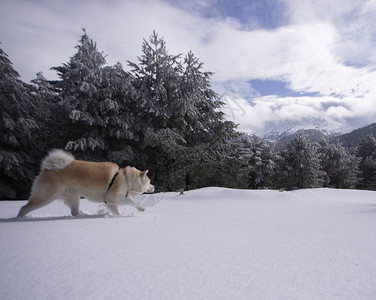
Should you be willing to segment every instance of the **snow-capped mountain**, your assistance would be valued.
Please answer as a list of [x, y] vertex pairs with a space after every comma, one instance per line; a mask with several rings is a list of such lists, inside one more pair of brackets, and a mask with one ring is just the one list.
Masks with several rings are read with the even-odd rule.
[[296, 121], [287, 121], [276, 123], [267, 124], [261, 135], [268, 140], [277, 140], [284, 136], [294, 134], [301, 130], [316, 130], [328, 136], [339, 136], [339, 135], [351, 132], [354, 130], [367, 126], [370, 123], [365, 123], [361, 120], [353, 120], [342, 124], [327, 121], [319, 119], [308, 119], [310, 120]]
[[338, 140], [346, 147], [352, 147], [359, 143], [361, 140], [369, 134], [371, 134], [376, 137], [376, 123], [375, 123], [347, 132], [342, 133], [338, 131], [332, 130], [323, 130], [319, 128], [305, 128], [302, 126], [298, 126], [290, 128], [284, 131], [279, 131], [275, 130], [270, 132], [264, 136], [265, 140], [275, 143], [275, 149], [280, 150], [285, 149], [288, 143], [298, 134], [302, 134], [311, 142], [318, 142], [325, 139], [329, 141]]

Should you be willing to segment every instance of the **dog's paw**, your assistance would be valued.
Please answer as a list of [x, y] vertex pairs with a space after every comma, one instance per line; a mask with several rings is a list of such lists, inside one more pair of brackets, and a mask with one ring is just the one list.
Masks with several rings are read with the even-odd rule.
[[144, 207], [140, 206], [138, 206], [137, 209], [142, 212], [146, 210]]

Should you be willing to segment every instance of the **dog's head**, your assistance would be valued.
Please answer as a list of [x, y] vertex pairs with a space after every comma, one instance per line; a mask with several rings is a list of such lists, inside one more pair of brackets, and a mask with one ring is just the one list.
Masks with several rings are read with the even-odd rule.
[[150, 193], [154, 192], [155, 188], [154, 187], [151, 183], [151, 181], [147, 175], [148, 171], [149, 170], [144, 170], [146, 171], [142, 171], [140, 174], [141, 187], [142, 193]]
[[147, 177], [148, 170], [142, 171], [132, 167], [126, 167], [125, 170], [127, 181], [129, 191], [127, 192], [131, 195], [134, 195], [146, 193], [150, 193], [154, 192], [155, 188], [154, 187], [150, 182], [150, 180], [148, 176]]

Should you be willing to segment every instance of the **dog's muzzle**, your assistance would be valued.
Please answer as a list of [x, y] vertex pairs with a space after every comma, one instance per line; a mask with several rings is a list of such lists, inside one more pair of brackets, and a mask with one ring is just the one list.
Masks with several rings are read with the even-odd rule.
[[149, 193], [153, 193], [155, 191], [155, 187], [152, 185], [151, 184], [147, 192]]

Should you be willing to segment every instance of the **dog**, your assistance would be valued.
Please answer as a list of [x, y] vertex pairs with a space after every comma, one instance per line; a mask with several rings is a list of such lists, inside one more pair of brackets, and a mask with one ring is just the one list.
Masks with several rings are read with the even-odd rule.
[[128, 166], [124, 168], [120, 168], [117, 164], [110, 162], [92, 162], [76, 160], [71, 153], [58, 149], [54, 149], [43, 160], [41, 164], [41, 171], [34, 181], [32, 187], [28, 203], [22, 207], [19, 212], [18, 217], [22, 217], [34, 210], [42, 207], [50, 203], [56, 199], [63, 199], [65, 204], [70, 208], [72, 216], [78, 216], [80, 213], [79, 208], [80, 198], [84, 197], [94, 202], [103, 202], [107, 204], [113, 214], [119, 215], [118, 205], [132, 205], [140, 211], [144, 211], [146, 209], [132, 199], [132, 195], [138, 195], [146, 192], [150, 193], [154, 192], [154, 186], [150, 184], [150, 180], [147, 174], [149, 170], [141, 171], [133, 167]]

